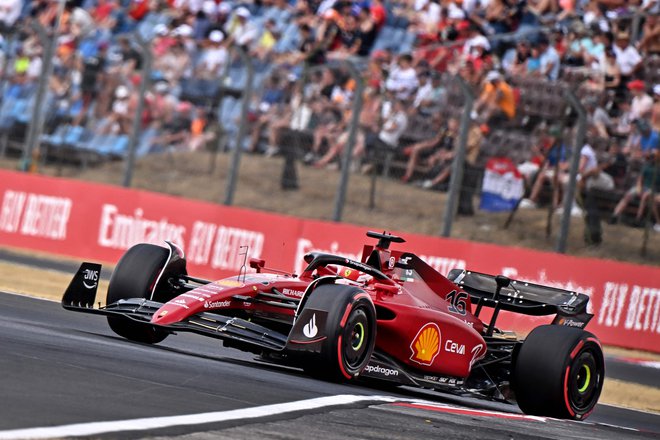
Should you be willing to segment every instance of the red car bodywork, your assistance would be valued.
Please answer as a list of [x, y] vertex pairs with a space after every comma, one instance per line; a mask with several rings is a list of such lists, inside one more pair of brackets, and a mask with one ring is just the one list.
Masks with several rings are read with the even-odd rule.
[[[364, 289], [371, 297], [377, 311], [377, 329], [376, 350], [421, 373], [467, 378], [474, 363], [486, 354], [486, 344], [481, 335], [483, 323], [472, 314], [472, 307], [468, 294], [460, 290], [455, 284], [431, 269], [425, 271], [423, 280], [415, 270], [398, 268], [395, 263], [405, 257], [406, 253], [365, 245], [361, 261], [365, 264], [371, 255], [378, 255], [382, 272], [394, 280], [389, 283], [380, 282], [355, 269], [339, 266], [336, 272], [326, 267], [317, 268], [318, 274], [307, 271], [298, 276], [283, 274], [260, 273], [263, 262], [254, 265], [260, 272], [220, 280], [199, 287], [180, 295], [163, 305], [153, 316], [151, 322], [163, 326], [170, 325], [202, 312], [229, 313], [233, 309], [242, 309], [252, 314], [293, 323], [296, 310], [254, 303], [237, 300], [236, 296], [249, 296], [260, 290], [278, 291], [291, 298], [300, 299], [316, 275], [339, 275], [345, 278], [347, 283], [354, 283]], [[304, 343], [304, 341], [289, 341], [295, 343]]]

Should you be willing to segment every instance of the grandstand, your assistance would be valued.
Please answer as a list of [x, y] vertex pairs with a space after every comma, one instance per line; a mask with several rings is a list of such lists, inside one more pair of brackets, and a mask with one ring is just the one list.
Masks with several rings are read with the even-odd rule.
[[[577, 117], [566, 96], [575, 94], [588, 111], [587, 143], [593, 147], [600, 172], [611, 174], [614, 187], [593, 189], [601, 217], [609, 218], [621, 197], [635, 185], [651, 156], [658, 155], [660, 120], [660, 2], [656, 0], [636, 2], [602, 1], [556, 2], [471, 1], [319, 1], [84, 0], [67, 2], [60, 18], [57, 2], [14, 2], [14, 11], [2, 11], [3, 63], [0, 115], [0, 154], [23, 154], [35, 106], [46, 116], [38, 141], [40, 160], [88, 166], [104, 161], [125, 159], [134, 141], [137, 156], [204, 149], [241, 150], [272, 155], [291, 148], [311, 165], [336, 167], [346, 143], [356, 92], [364, 95], [353, 170], [380, 169], [392, 179], [400, 179], [412, 163], [405, 147], [445, 134], [445, 142], [437, 142], [416, 158], [405, 184], [422, 184], [447, 168], [447, 163], [429, 161], [438, 151], [455, 149], [458, 135], [447, 131], [448, 120], [466, 111], [460, 80], [473, 92], [477, 106], [471, 113], [473, 124], [488, 126], [468, 182], [479, 190], [484, 166], [490, 157], [507, 157], [529, 172], [527, 182], [530, 191], [549, 154], [548, 131], [560, 130], [559, 141], [576, 150]], [[46, 80], [47, 91], [39, 102], [39, 82], [47, 73], [44, 59], [50, 40], [44, 40], [36, 29], [52, 29], [59, 21], [51, 73]], [[637, 199], [621, 213], [626, 223], [643, 225], [644, 216]], [[534, 206], [551, 203], [554, 183], [550, 179]], [[502, 114], [502, 90], [511, 90], [513, 114]], [[405, 103], [406, 113], [397, 120], [389, 111], [395, 100]], [[365, 89], [359, 87], [346, 63], [363, 73]], [[253, 97], [244, 95], [249, 68], [253, 74]], [[145, 105], [135, 134], [133, 121], [142, 97]], [[237, 145], [240, 124], [247, 124], [248, 135]], [[380, 149], [386, 148], [387, 166], [378, 162]], [[489, 88], [493, 71], [500, 74], [492, 93]], [[249, 100], [247, 120], [242, 119], [243, 99]], [[250, 67], [239, 54], [242, 49], [250, 56]], [[444, 190], [446, 184], [427, 187]], [[146, 95], [139, 94], [146, 80]]]

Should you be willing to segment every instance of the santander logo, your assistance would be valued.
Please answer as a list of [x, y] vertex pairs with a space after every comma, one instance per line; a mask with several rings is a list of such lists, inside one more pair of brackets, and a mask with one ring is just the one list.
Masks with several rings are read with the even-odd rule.
[[318, 329], [316, 325], [316, 317], [314, 313], [312, 317], [310, 320], [303, 328], [303, 333], [305, 337], [310, 338], [314, 338], [318, 333]]

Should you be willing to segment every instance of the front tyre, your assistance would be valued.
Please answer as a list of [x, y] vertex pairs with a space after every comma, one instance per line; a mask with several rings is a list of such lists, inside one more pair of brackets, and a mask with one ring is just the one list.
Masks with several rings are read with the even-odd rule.
[[588, 416], [596, 405], [602, 389], [604, 377], [604, 360], [600, 343], [594, 335], [581, 329], [554, 325], [545, 325], [536, 328], [528, 335], [516, 357], [513, 375], [513, 384], [518, 404], [522, 411], [528, 414], [568, 419], [582, 420]]
[[[137, 298], [150, 299], [158, 278], [168, 261], [170, 252], [162, 247], [149, 244], [137, 244], [129, 249], [121, 258], [113, 271], [109, 284], [106, 300], [107, 305], [123, 299]], [[151, 325], [138, 322], [125, 317], [117, 316], [108, 316], [108, 323], [111, 329], [118, 335], [133, 341], [152, 344], [159, 343], [167, 337], [168, 333]]]
[[357, 378], [368, 363], [374, 350], [376, 338], [376, 317], [375, 308], [369, 295], [361, 289], [353, 286], [329, 284], [318, 286], [313, 292], [304, 307], [313, 309], [328, 310], [327, 319], [325, 323], [325, 332], [326, 338], [323, 342], [320, 353], [311, 357], [305, 364], [305, 370], [312, 375], [332, 380], [351, 380]]

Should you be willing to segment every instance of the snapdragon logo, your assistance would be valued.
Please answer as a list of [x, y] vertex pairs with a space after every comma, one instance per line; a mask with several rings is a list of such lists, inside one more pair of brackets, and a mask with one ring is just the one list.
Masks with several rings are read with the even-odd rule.
[[378, 365], [373, 365], [369, 364], [365, 369], [366, 374], [367, 373], [378, 374], [382, 375], [386, 377], [393, 376], [397, 376], [399, 375], [399, 371], [395, 369], [391, 369], [382, 367]]

